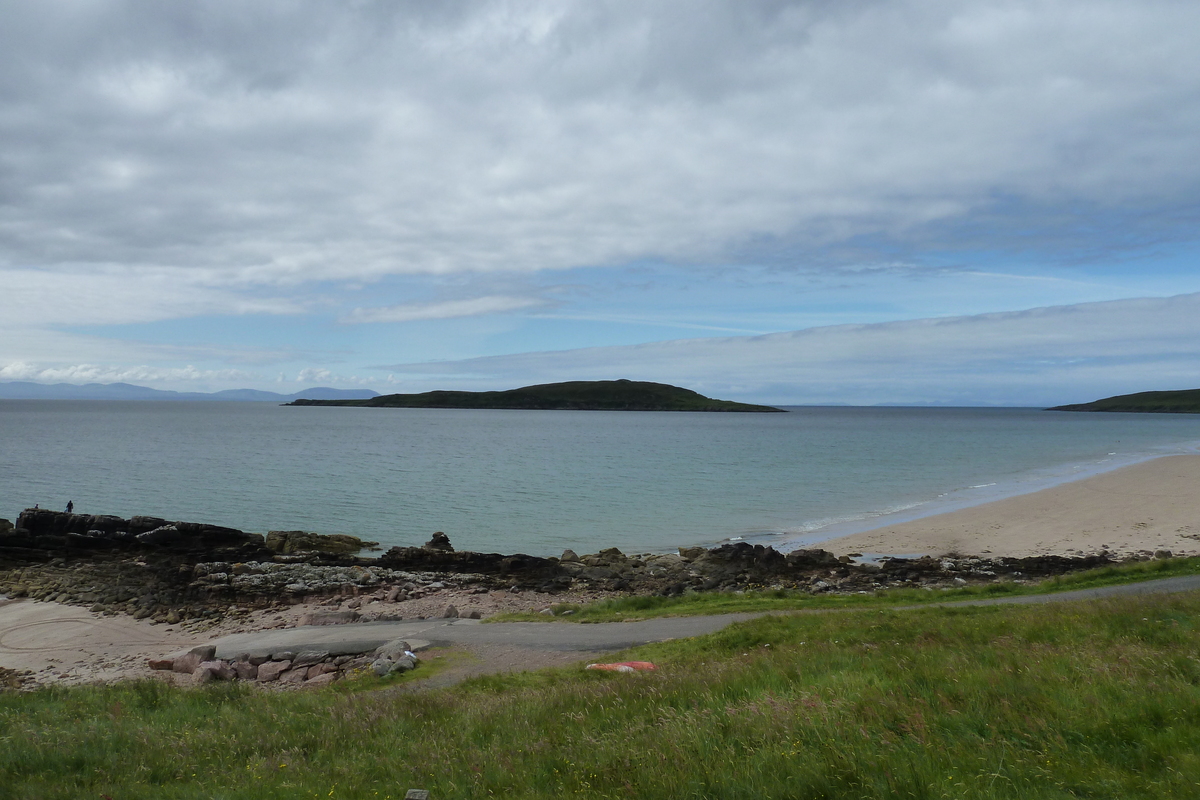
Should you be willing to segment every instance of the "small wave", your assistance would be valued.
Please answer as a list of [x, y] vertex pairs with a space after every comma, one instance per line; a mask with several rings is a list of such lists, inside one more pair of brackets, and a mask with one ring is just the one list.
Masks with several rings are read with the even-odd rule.
[[994, 482], [990, 483], [983, 484], [970, 486], [969, 488], [974, 489], [985, 488], [995, 486], [998, 484]]
[[925, 505], [924, 500], [910, 503], [889, 506], [879, 510], [818, 519], [803, 523], [797, 526], [787, 528], [782, 531], [780, 535], [787, 535], [808, 534], [836, 526], [856, 523], [903, 512]]

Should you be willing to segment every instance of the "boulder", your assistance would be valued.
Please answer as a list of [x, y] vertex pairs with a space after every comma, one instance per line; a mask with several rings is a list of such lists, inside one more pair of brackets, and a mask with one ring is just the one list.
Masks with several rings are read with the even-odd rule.
[[276, 681], [286, 671], [291, 667], [291, 661], [268, 661], [258, 667], [257, 680], [261, 682]]
[[175, 672], [185, 674], [193, 674], [202, 662], [212, 661], [215, 657], [216, 646], [206, 645], [194, 648], [187, 653], [173, 659], [171, 669]]
[[278, 679], [281, 683], [294, 684], [303, 683], [307, 677], [307, 668], [299, 668], [297, 669], [290, 669], [280, 674]]
[[402, 639], [395, 639], [377, 647], [373, 654], [377, 658], [392, 660], [405, 656], [411, 649], [408, 642]]
[[264, 543], [268, 549], [281, 554], [293, 554], [311, 552], [345, 555], [352, 555], [365, 548], [378, 546], [378, 542], [370, 542], [346, 534], [320, 534], [303, 531], [269, 531]]
[[232, 664], [233, 669], [236, 675], [239, 680], [254, 680], [258, 678], [259, 671], [259, 667], [248, 660], [243, 661], [237, 661]]
[[447, 605], [440, 616], [443, 618], [459, 618], [459, 613], [457, 609], [454, 605]]
[[213, 679], [222, 680], [233, 680], [237, 675], [232, 666], [223, 660], [214, 660], [212, 661], [205, 661], [200, 663], [193, 674], [197, 675], [202, 672], [206, 671], [210, 673]]
[[333, 665], [329, 663], [320, 663], [308, 667], [306, 675], [306, 680], [311, 680], [319, 676], [327, 673], [336, 672], [337, 668]]
[[445, 552], [453, 552], [454, 550], [447, 535], [443, 532], [434, 532], [431, 538], [424, 546], [424, 548], [434, 550]]
[[393, 661], [390, 672], [406, 672], [415, 669], [418, 661], [412, 656], [407, 655]]
[[292, 661], [292, 667], [294, 668], [311, 666], [319, 663], [329, 658], [330, 654], [328, 651], [301, 651]]

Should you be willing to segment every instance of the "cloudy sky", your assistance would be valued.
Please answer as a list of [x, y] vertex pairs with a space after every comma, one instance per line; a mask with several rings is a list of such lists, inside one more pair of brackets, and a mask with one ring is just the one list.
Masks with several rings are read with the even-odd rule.
[[128, 382], [168, 389], [368, 387], [382, 392], [505, 388], [547, 380], [627, 377], [680, 383], [716, 396], [783, 403], [1045, 404], [1138, 390], [1200, 387], [1200, 3], [1168, 1], [756, 0], [485, 2], [108, 2], [104, 0], [0, 0], [0, 380]]

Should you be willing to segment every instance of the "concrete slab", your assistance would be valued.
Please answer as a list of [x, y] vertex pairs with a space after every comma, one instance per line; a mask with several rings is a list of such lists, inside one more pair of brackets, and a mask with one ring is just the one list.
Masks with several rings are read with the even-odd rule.
[[718, 630], [733, 622], [753, 618], [755, 614], [728, 614], [716, 616], [668, 618], [619, 623], [585, 624], [528, 622], [483, 624], [476, 619], [436, 619], [390, 622], [355, 623], [331, 626], [306, 626], [230, 635], [213, 641], [219, 658], [228, 658], [244, 653], [254, 656], [262, 656], [281, 651], [324, 650], [336, 655], [368, 652], [389, 641], [400, 638], [414, 646], [445, 645], [498, 644], [545, 651], [572, 652], [614, 651], [652, 642], [700, 635]]

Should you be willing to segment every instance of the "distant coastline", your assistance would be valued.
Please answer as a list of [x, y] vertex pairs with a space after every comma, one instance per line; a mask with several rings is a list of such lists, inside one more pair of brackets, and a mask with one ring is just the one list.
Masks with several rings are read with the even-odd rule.
[[284, 403], [300, 398], [341, 399], [363, 399], [378, 396], [376, 391], [365, 389], [338, 389], [327, 387], [315, 387], [289, 394], [250, 389], [239, 389], [214, 392], [181, 392], [157, 389], [125, 383], [47, 384], [25, 381], [0, 382], [0, 400], [112, 400], [266, 402]]
[[590, 410], [785, 413], [785, 409], [709, 398], [690, 390], [665, 384], [624, 380], [578, 381], [530, 386], [506, 391], [473, 392], [463, 391], [434, 391], [417, 394], [393, 394], [364, 399], [298, 399], [286, 404], [292, 406], [335, 406], [393, 408], [485, 409], [494, 410]]
[[1200, 413], [1200, 389], [1169, 391], [1150, 391], [1110, 397], [1086, 403], [1059, 406], [1047, 409], [1053, 411], [1102, 412], [1155, 413], [1194, 414]]

